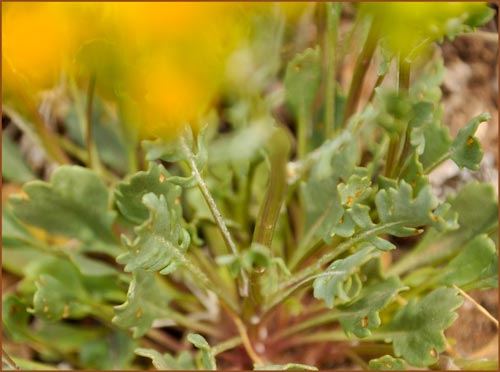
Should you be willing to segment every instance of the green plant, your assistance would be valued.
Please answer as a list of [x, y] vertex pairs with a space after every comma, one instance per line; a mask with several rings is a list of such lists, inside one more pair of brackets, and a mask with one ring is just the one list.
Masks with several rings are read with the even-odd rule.
[[[9, 342], [28, 345], [37, 356], [37, 362], [5, 355], [12, 367], [14, 361], [24, 368], [54, 368], [62, 361], [77, 369], [133, 369], [137, 368], [180, 369], [252, 368], [273, 370], [335, 368], [335, 355], [349, 358], [364, 368], [387, 369], [434, 366], [448, 345], [443, 331], [451, 325], [462, 302], [458, 287], [463, 291], [498, 287], [498, 203], [492, 186], [473, 182], [439, 203], [429, 183], [428, 175], [449, 158], [462, 168], [477, 169], [483, 155], [475, 134], [479, 125], [489, 119], [488, 113], [473, 118], [453, 139], [442, 122], [440, 86], [444, 71], [442, 59], [431, 53], [435, 45], [416, 43], [419, 51], [395, 50], [386, 25], [363, 3], [352, 32], [363, 41], [349, 91], [344, 93], [335, 80], [344, 45], [338, 34], [342, 3], [318, 4], [319, 19], [324, 23], [321, 46], [303, 49], [280, 70], [279, 44], [284, 36], [283, 23], [260, 19], [262, 30], [248, 47], [254, 55], [257, 73], [265, 77], [250, 87], [236, 86], [226, 106], [208, 116], [205, 128], [194, 135], [188, 125], [178, 138], [143, 141], [138, 153], [125, 142], [118, 120], [102, 98], [88, 90], [86, 123], [93, 126], [94, 137], [82, 138], [75, 129], [83, 104], [71, 108], [63, 119], [67, 134], [58, 140], [69, 156], [87, 165], [58, 166], [48, 181], [39, 180], [23, 162], [11, 138], [5, 136], [3, 174], [12, 182], [24, 183], [20, 194], [12, 196], [2, 209], [3, 270], [20, 278], [14, 291], [4, 292], [2, 320]], [[458, 11], [445, 19], [454, 28], [440, 30], [442, 38], [487, 21], [493, 14], [483, 3], [472, 12]], [[283, 81], [282, 94], [294, 125], [287, 126], [275, 119], [276, 95], [262, 93], [271, 81]], [[364, 103], [360, 94], [376, 50], [384, 51], [373, 95]], [[388, 265], [384, 259], [398, 246], [397, 237], [414, 245], [398, 260]], [[399, 82], [380, 88], [392, 63], [397, 67]], [[9, 105], [4, 112], [23, 129], [32, 127]], [[455, 361], [467, 367], [495, 368], [497, 362]], [[315, 345], [326, 343], [338, 353], [314, 356]], [[232, 131], [222, 134], [217, 124], [228, 121]], [[272, 45], [264, 37], [277, 28], [277, 39]], [[120, 161], [134, 157], [142, 171]]]

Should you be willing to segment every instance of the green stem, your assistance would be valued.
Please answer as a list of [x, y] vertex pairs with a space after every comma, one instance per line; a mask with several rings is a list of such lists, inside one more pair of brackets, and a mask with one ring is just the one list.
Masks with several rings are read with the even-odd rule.
[[308, 150], [308, 144], [309, 136], [308, 136], [310, 128], [310, 116], [308, 113], [306, 106], [302, 104], [299, 109], [298, 119], [297, 138], [297, 144], [298, 148], [297, 151], [297, 155], [298, 159], [304, 159], [307, 154]]
[[378, 226], [364, 232], [355, 237], [353, 237], [339, 245], [332, 250], [321, 257], [311, 265], [298, 272], [291, 278], [280, 285], [277, 291], [277, 296], [266, 306], [264, 314], [267, 316], [273, 308], [274, 308], [289, 297], [292, 293], [309, 281], [315, 278], [315, 274], [321, 271], [324, 265], [330, 262], [338, 256], [356, 244], [372, 236], [383, 233], [386, 229], [400, 225], [403, 226], [407, 221], [399, 221]]
[[356, 113], [360, 98], [363, 84], [365, 77], [377, 46], [379, 35], [378, 27], [373, 22], [368, 31], [368, 35], [363, 47], [356, 61], [354, 72], [346, 103], [346, 106], [343, 121], [344, 127], [351, 116]]
[[295, 334], [305, 330], [311, 330], [312, 328], [321, 326], [337, 320], [340, 314], [334, 311], [334, 312], [329, 311], [328, 313], [323, 313], [301, 322], [293, 326], [291, 326], [276, 334], [272, 339], [281, 339], [289, 337]]
[[212, 352], [214, 356], [216, 356], [226, 351], [234, 348], [242, 344], [242, 339], [240, 336], [236, 336], [238, 337], [235, 337], [220, 343], [212, 347]]
[[194, 277], [197, 281], [200, 284], [217, 295], [220, 301], [225, 303], [233, 312], [238, 313], [238, 307], [236, 303], [232, 299], [228, 298], [227, 294], [218, 286], [213, 284], [207, 276], [185, 256], [181, 254], [178, 254], [177, 257], [182, 263], [183, 267], [187, 269]]
[[[384, 175], [387, 177], [392, 178], [401, 173], [402, 169], [401, 168], [407, 156], [410, 149], [410, 133], [411, 129], [407, 121], [401, 137], [398, 134], [392, 135], [389, 146], [386, 166]], [[410, 79], [410, 64], [401, 57], [399, 58], [398, 69], [399, 73], [398, 82], [399, 92], [400, 96], [406, 97], [409, 91]]]
[[[285, 198], [287, 186], [287, 178], [286, 167], [291, 147], [289, 137], [285, 129], [277, 127], [271, 136], [266, 146], [270, 161], [270, 172], [268, 184], [265, 196], [258, 215], [252, 241], [252, 244], [257, 244], [265, 246], [271, 251], [272, 242], [277, 221]], [[266, 271], [266, 267], [254, 267], [251, 273], [249, 297], [245, 299], [243, 306], [244, 316], [245, 321], [251, 319], [255, 316], [259, 316], [266, 296], [262, 291], [262, 281]], [[250, 321], [250, 334], [253, 336], [255, 329], [258, 325]]]
[[338, 33], [339, 21], [341, 11], [342, 3], [332, 3], [329, 2], [325, 3], [326, 11], [326, 20], [327, 28], [325, 38], [325, 44], [324, 48], [325, 52], [326, 78], [325, 107], [325, 139], [328, 139], [332, 137], [333, 133], [339, 129], [335, 122], [335, 110], [336, 76], [336, 69], [337, 63], [336, 54]]
[[[182, 148], [186, 156], [191, 169], [192, 173], [196, 180], [199, 188], [208, 206], [222, 236], [226, 245], [232, 254], [238, 256], [238, 251], [234, 242], [225, 223], [207, 186], [198, 169], [193, 152], [191, 150], [187, 144], [185, 137], [180, 138]], [[240, 272], [242, 282], [240, 288], [240, 295], [244, 297], [248, 296], [248, 279], [243, 269]]]
[[451, 157], [451, 153], [448, 151], [441, 156], [435, 161], [426, 168], [425, 167], [424, 174], [429, 174], [439, 166]]
[[93, 140], [93, 127], [92, 123], [93, 103], [95, 88], [96, 79], [96, 75], [94, 73], [90, 78], [88, 87], [87, 91], [86, 112], [85, 111], [86, 144], [88, 164], [88, 167], [92, 169], [95, 164], [96, 155], [95, 146]]

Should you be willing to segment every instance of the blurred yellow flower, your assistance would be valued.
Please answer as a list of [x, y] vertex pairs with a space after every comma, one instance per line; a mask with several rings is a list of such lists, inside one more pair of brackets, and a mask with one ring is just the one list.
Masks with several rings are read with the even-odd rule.
[[[128, 106], [125, 111], [134, 115], [128, 120], [142, 138], [175, 136], [187, 122], [196, 130], [200, 116], [208, 109], [219, 92], [225, 78], [227, 58], [249, 35], [251, 14], [263, 9], [261, 4], [217, 2], [82, 2], [78, 3], [19, 3], [3, 4], [2, 56], [4, 85], [8, 89], [27, 89], [27, 83], [31, 93], [53, 86], [63, 70], [67, 71], [85, 87], [91, 75], [96, 75], [97, 92], [106, 98], [123, 100]], [[297, 17], [308, 3], [278, 5], [289, 18]], [[265, 11], [269, 12], [276, 4], [264, 4]]]
[[73, 27], [72, 20], [65, 16], [65, 8], [54, 3], [27, 3], [2, 3], [2, 73], [4, 89], [20, 89], [19, 84], [23, 85], [22, 89], [29, 89], [38, 90], [51, 87], [59, 76], [77, 46], [78, 30]]

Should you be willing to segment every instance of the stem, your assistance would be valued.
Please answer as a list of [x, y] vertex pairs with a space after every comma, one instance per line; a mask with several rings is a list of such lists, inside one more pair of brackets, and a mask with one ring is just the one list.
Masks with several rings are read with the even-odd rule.
[[[401, 171], [401, 168], [407, 156], [410, 149], [410, 133], [411, 129], [409, 126], [407, 121], [401, 138], [397, 134], [392, 136], [390, 141], [386, 166], [384, 175], [387, 177], [392, 178]], [[408, 94], [410, 82], [410, 64], [400, 56], [398, 65], [399, 73], [398, 84], [400, 96], [405, 96]], [[402, 149], [401, 146], [401, 142], [403, 142]]]
[[495, 318], [482, 306], [473, 298], [460, 288], [454, 284], [452, 286], [458, 291], [459, 291], [461, 295], [474, 304], [477, 309], [490, 320], [494, 323], [498, 330], [499, 326], [499, 321]]
[[183, 254], [178, 254], [177, 258], [178, 257], [182, 263], [183, 266], [194, 276], [196, 280], [200, 283], [207, 289], [215, 293], [218, 297], [221, 302], [226, 304], [233, 312], [237, 313], [238, 306], [236, 304], [233, 300], [229, 299], [225, 292], [224, 292], [217, 286], [212, 283], [206, 275], [187, 258]]
[[[405, 221], [399, 221], [390, 223], [375, 227], [362, 233], [355, 237], [353, 237], [334, 248], [333, 250], [325, 254], [312, 264], [296, 274], [291, 278], [280, 285], [277, 291], [278, 295], [274, 299], [265, 309], [265, 316], [275, 307], [285, 300], [292, 292], [296, 290], [302, 285], [308, 281], [315, 278], [315, 273], [321, 271], [324, 265], [328, 263], [351, 247], [373, 235], [377, 235], [383, 232], [388, 228], [400, 225], [404, 225]], [[290, 287], [294, 287], [286, 291], [284, 290]]]
[[[57, 136], [46, 125], [40, 113], [32, 96], [21, 90], [19, 94], [19, 98], [24, 105], [33, 116], [33, 123], [41, 145], [45, 152], [48, 158], [60, 164], [71, 164], [67, 156], [61, 148], [57, 140]], [[15, 74], [16, 81], [20, 86], [24, 82]]]
[[241, 336], [237, 336], [237, 337], [232, 338], [216, 345], [212, 347], [212, 352], [214, 356], [215, 356], [222, 353], [226, 351], [234, 348], [242, 344], [242, 340]]
[[369, 66], [375, 52], [379, 35], [378, 27], [372, 22], [368, 31], [368, 35], [362, 50], [356, 61], [354, 72], [347, 100], [343, 121], [343, 125], [345, 126], [350, 117], [356, 112], [360, 100], [363, 83]]
[[340, 314], [335, 312], [330, 312], [324, 313], [301, 322], [293, 326], [291, 326], [280, 332], [273, 337], [273, 339], [281, 339], [286, 338], [292, 335], [300, 332], [304, 330], [309, 330], [313, 328], [313, 327], [317, 327], [328, 323], [332, 321], [336, 321]]
[[93, 101], [95, 89], [96, 77], [94, 73], [90, 78], [87, 92], [86, 113], [85, 117], [86, 131], [86, 147], [87, 151], [88, 163], [89, 168], [93, 168], [94, 160], [96, 156], [93, 140], [93, 130], [92, 119]]
[[306, 155], [308, 151], [308, 134], [310, 123], [309, 116], [307, 112], [307, 108], [302, 104], [299, 109], [298, 119], [297, 138], [298, 147], [297, 151], [297, 155], [298, 159], [303, 159]]
[[[238, 251], [226, 225], [225, 224], [213, 198], [212, 197], [208, 188], [197, 167], [194, 155], [186, 142], [186, 140], [183, 135], [180, 139], [182, 148], [187, 157], [192, 173], [196, 180], [199, 188], [212, 214], [227, 247], [234, 255], [238, 255]], [[240, 295], [244, 297], [248, 296], [248, 279], [243, 269], [240, 272], [242, 283], [240, 287]]]
[[376, 91], [377, 88], [380, 87], [384, 80], [387, 75], [387, 73], [385, 73], [383, 74], [378, 76], [371, 93], [368, 99], [368, 103], [372, 102], [374, 98]]
[[21, 370], [21, 369], [17, 364], [4, 349], [2, 346], [2, 357], [5, 361], [8, 366], [16, 370]]
[[335, 122], [335, 104], [336, 82], [336, 64], [337, 66], [336, 55], [339, 19], [341, 11], [342, 3], [332, 3], [328, 2], [325, 3], [326, 11], [327, 28], [326, 32], [324, 49], [325, 51], [326, 77], [325, 110], [325, 139], [328, 139], [332, 137], [333, 132], [339, 129]]
[[[226, 308], [229, 314], [236, 326], [241, 338], [241, 341], [248, 355], [257, 366], [261, 366], [265, 364], [264, 362], [256, 352], [253, 348], [248, 335], [246, 328], [244, 324], [241, 320], [236, 314], [236, 313], [229, 308]], [[225, 307], [224, 302], [223, 305]]]
[[448, 151], [436, 160], [435, 162], [430, 165], [424, 170], [424, 174], [426, 174], [426, 175], [430, 173], [439, 166], [451, 157], [451, 153]]

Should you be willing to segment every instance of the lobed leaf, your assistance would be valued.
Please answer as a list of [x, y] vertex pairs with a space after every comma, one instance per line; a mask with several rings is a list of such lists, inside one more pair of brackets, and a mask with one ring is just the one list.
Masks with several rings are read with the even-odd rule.
[[364, 287], [356, 298], [349, 303], [338, 305], [337, 308], [341, 313], [339, 317], [339, 321], [344, 331], [348, 336], [353, 334], [360, 338], [370, 336], [371, 330], [380, 326], [381, 322], [379, 312], [391, 302], [397, 294], [407, 288], [403, 284], [398, 277], [393, 276], [384, 280]]
[[370, 370], [405, 370], [405, 361], [399, 358], [395, 358], [389, 355], [386, 355], [379, 358], [370, 360], [369, 365]]
[[204, 337], [198, 334], [190, 333], [187, 337], [188, 341], [194, 345], [199, 351], [196, 359], [198, 363], [199, 369], [208, 370], [215, 370], [217, 369], [214, 355], [210, 346]]
[[387, 225], [386, 232], [392, 235], [402, 237], [419, 234], [421, 232], [419, 227], [429, 225], [441, 229], [447, 226], [447, 222], [443, 219], [442, 215], [446, 212], [445, 207], [437, 208], [437, 201], [433, 195], [431, 187], [428, 185], [424, 187], [416, 197], [413, 197], [413, 191], [410, 185], [404, 181], [401, 181], [397, 189], [391, 188], [387, 190], [380, 190], [375, 197], [375, 204], [382, 224]]
[[324, 273], [318, 275], [313, 284], [314, 291], [313, 293], [315, 298], [325, 300], [326, 306], [332, 309], [336, 298], [345, 303], [358, 295], [361, 288], [361, 284], [358, 274], [360, 266], [379, 254], [372, 245], [363, 248], [346, 258], [336, 260], [328, 267]]
[[129, 180], [119, 183], [115, 191], [115, 198], [117, 206], [121, 214], [132, 223], [137, 224], [143, 223], [149, 216], [149, 209], [143, 204], [142, 199], [145, 194], [152, 193], [158, 196], [177, 192], [175, 186], [168, 182], [169, 172], [160, 164], [150, 162], [149, 167], [147, 172], [141, 171], [134, 174]]
[[319, 369], [316, 367], [303, 364], [293, 363], [286, 363], [288, 364], [280, 365], [274, 365], [256, 366], [255, 365], [254, 370], [314, 370], [314, 371]]
[[27, 196], [14, 196], [10, 199], [13, 206], [13, 213], [24, 222], [41, 228], [51, 234], [66, 236], [88, 242], [99, 240], [110, 243], [115, 243], [115, 236], [111, 228], [116, 214], [108, 209], [109, 197], [108, 191], [104, 183], [93, 171], [77, 166], [62, 166], [55, 171], [51, 178], [50, 183], [39, 181], [28, 182], [23, 189]]
[[167, 353], [162, 354], [157, 351], [153, 349], [138, 348], [134, 351], [137, 355], [145, 357], [150, 358], [156, 370], [196, 370], [194, 359], [190, 353], [186, 350], [182, 352], [175, 358], [171, 355]]
[[480, 123], [490, 120], [490, 115], [487, 113], [483, 113], [472, 119], [464, 128], [459, 131], [456, 137], [451, 144], [450, 151], [452, 160], [461, 168], [465, 167], [472, 170], [478, 170], [480, 161], [482, 160], [483, 153], [478, 139], [474, 135]]
[[150, 215], [149, 219], [139, 226], [135, 228], [136, 238], [131, 242], [126, 236], [122, 236], [122, 241], [129, 251], [116, 258], [119, 263], [125, 264], [124, 270], [129, 272], [139, 269], [150, 271], [160, 271], [161, 274], [169, 274], [173, 272], [183, 263], [184, 255], [190, 243], [190, 234], [181, 226], [182, 218], [182, 213], [180, 205], [177, 198], [180, 194], [180, 189], [177, 185], [167, 196], [168, 200], [162, 195], [159, 197], [152, 193], [149, 193], [143, 196], [143, 202], [149, 210]]
[[393, 342], [394, 350], [396, 356], [402, 356], [409, 364], [421, 367], [430, 365], [436, 362], [438, 354], [446, 349], [446, 342], [443, 331], [450, 326], [457, 317], [457, 314], [453, 311], [462, 305], [463, 298], [459, 296], [457, 290], [441, 287], [428, 294], [418, 302], [414, 297], [402, 309], [397, 312], [389, 325], [384, 328], [383, 332], [388, 332]]
[[[495, 262], [498, 262], [498, 256], [494, 243], [487, 235], [483, 234], [477, 236], [468, 242], [460, 253], [456, 257], [452, 259], [441, 274], [439, 282], [446, 285], [456, 285], [460, 287], [466, 286], [469, 288], [481, 288], [485, 283], [482, 279], [483, 274], [489, 270]], [[498, 267], [496, 267], [496, 276], [498, 276]], [[495, 276], [494, 272], [489, 276]], [[495, 286], [498, 287], [497, 281]]]
[[145, 334], [152, 325], [154, 320], [163, 317], [168, 317], [169, 313], [167, 307], [171, 299], [168, 293], [162, 289], [156, 279], [155, 274], [141, 270], [135, 270], [133, 273], [133, 278], [128, 290], [127, 299], [123, 304], [114, 307], [116, 314], [112, 320], [112, 322], [122, 328], [126, 329], [133, 328], [135, 338], [139, 337]]

